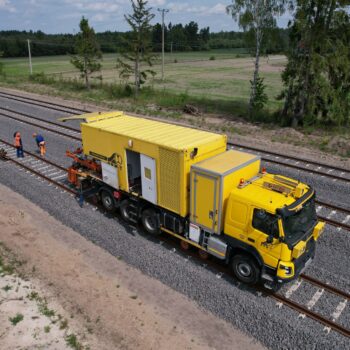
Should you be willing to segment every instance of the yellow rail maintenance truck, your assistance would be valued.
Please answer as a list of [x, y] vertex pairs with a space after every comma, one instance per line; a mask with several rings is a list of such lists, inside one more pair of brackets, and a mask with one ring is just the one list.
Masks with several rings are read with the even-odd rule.
[[127, 221], [140, 222], [149, 234], [156, 235], [165, 232], [180, 239], [182, 248], [197, 247], [202, 257], [212, 255], [228, 264], [238, 280], [250, 284], [261, 282], [268, 288], [273, 288], [298, 276], [313, 259], [315, 252], [315, 244], [325, 225], [317, 220], [315, 208], [315, 192], [310, 186], [284, 176], [268, 174], [261, 166], [260, 157], [235, 150], [227, 150], [227, 136], [152, 120], [125, 115], [121, 112], [104, 112], [87, 114], [64, 119], [82, 119], [81, 128], [83, 149], [66, 153], [75, 160], [68, 172], [70, 182], [83, 191], [94, 191], [107, 211], [112, 211], [119, 208], [121, 216]]

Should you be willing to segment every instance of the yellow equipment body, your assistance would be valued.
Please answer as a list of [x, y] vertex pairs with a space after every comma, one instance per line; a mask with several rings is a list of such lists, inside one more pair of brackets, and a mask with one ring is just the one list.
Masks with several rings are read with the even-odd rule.
[[124, 191], [129, 192], [127, 150], [146, 155], [155, 160], [156, 170], [156, 186], [157, 198], [155, 204], [167, 209], [182, 216], [187, 215], [189, 210], [189, 177], [191, 165], [226, 151], [226, 136], [151, 120], [130, 116], [119, 112], [99, 115], [85, 115], [84, 119], [88, 122], [81, 124], [84, 153], [107, 163], [117, 165], [119, 188]]

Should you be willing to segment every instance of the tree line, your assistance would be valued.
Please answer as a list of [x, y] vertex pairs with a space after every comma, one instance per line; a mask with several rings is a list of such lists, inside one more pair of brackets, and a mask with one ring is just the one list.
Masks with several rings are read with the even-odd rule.
[[[231, 31], [211, 32], [209, 27], [200, 29], [197, 23], [193, 21], [187, 24], [174, 24], [170, 23], [165, 26], [165, 52], [171, 52], [199, 51], [217, 49], [225, 49], [244, 48], [248, 52], [254, 52], [253, 32], [239, 32]], [[0, 51], [3, 52], [3, 57], [24, 57], [28, 56], [27, 40], [31, 40], [31, 46], [32, 56], [44, 56], [73, 54], [75, 51], [75, 46], [78, 34], [46, 34], [41, 31], [12, 31], [0, 31]], [[113, 53], [118, 52], [124, 49], [127, 38], [131, 35], [131, 31], [125, 32], [119, 32], [105, 31], [107, 32], [96, 33], [96, 39], [103, 53]], [[277, 53], [285, 53], [288, 47], [288, 29], [274, 28], [271, 33], [270, 40], [266, 41], [263, 51], [268, 54]], [[157, 23], [151, 26], [151, 36], [152, 50], [155, 52], [161, 52], [162, 34], [162, 28], [161, 24]]]

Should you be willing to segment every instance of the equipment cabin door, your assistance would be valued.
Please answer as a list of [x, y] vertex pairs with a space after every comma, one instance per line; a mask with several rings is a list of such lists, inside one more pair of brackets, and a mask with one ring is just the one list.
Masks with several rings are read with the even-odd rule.
[[145, 155], [141, 154], [141, 173], [142, 193], [142, 197], [152, 203], [157, 204], [157, 196], [156, 167], [156, 163], [154, 159]]
[[110, 165], [103, 162], [101, 163], [102, 167], [102, 174], [103, 182], [104, 182], [114, 188], [117, 189], [119, 188], [118, 171], [119, 170], [115, 167]]
[[200, 172], [194, 171], [191, 177], [191, 222], [195, 223], [210, 232], [217, 233], [218, 229], [218, 215], [220, 190], [220, 179], [208, 174], [204, 174]]

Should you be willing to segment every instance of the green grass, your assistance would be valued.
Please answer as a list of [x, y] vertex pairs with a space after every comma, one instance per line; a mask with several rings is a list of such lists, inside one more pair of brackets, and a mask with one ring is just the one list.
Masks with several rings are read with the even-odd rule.
[[15, 317], [9, 318], [9, 320], [13, 326], [15, 326], [24, 319], [24, 316], [22, 314], [18, 313], [14, 316]]
[[[235, 105], [245, 105], [249, 98], [250, 86], [249, 82], [253, 73], [253, 59], [249, 57], [240, 49], [216, 50], [207, 51], [166, 53], [165, 80], [161, 82], [161, 67], [159, 59], [153, 68], [157, 73], [154, 80], [148, 79], [147, 86], [160, 93], [159, 98], [161, 107], [177, 107], [177, 102], [173, 103], [168, 96], [187, 94], [194, 103], [204, 103], [204, 108], [210, 111], [228, 112], [235, 113]], [[284, 57], [279, 56], [268, 58], [262, 58], [261, 75], [265, 78], [266, 90], [269, 97], [268, 109], [273, 111], [282, 105], [275, 99], [280, 92], [282, 87], [280, 72], [285, 62]], [[47, 57], [33, 57], [33, 73], [42, 73], [62, 79], [79, 79], [79, 74], [69, 62], [70, 56], [51, 56]], [[9, 78], [26, 79], [29, 72], [27, 58], [15, 58], [13, 59], [3, 59], [5, 75]], [[102, 74], [104, 83], [119, 85], [120, 81], [118, 73], [115, 67], [117, 54], [104, 54], [102, 63], [103, 67]], [[94, 90], [94, 98], [104, 98], [103, 93], [100, 97]], [[155, 102], [153, 96], [150, 103]], [[209, 59], [215, 56], [215, 60]], [[149, 103], [144, 99], [143, 103]], [[238, 53], [240, 57], [236, 59]], [[149, 97], [149, 93], [144, 94]]]
[[83, 349], [83, 347], [81, 343], [78, 340], [75, 334], [69, 334], [71, 335], [67, 335], [65, 339], [66, 339], [66, 341], [67, 345], [74, 349], [79, 350]]

